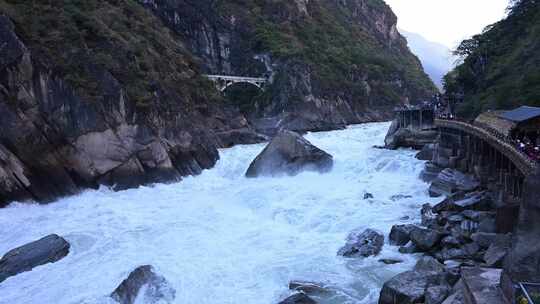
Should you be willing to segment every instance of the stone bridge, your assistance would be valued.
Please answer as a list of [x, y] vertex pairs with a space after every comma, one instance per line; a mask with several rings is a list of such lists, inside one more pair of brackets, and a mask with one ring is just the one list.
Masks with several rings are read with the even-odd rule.
[[239, 83], [245, 83], [253, 85], [257, 87], [262, 90], [264, 90], [264, 86], [268, 80], [266, 78], [248, 77], [235, 76], [217, 75], [203, 75], [215, 83], [218, 90], [222, 92], [226, 90], [230, 86]]

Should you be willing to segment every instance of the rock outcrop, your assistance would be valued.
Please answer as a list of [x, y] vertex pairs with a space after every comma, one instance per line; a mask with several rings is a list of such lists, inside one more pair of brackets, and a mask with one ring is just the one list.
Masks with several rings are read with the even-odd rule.
[[9, 251], [0, 259], [0, 282], [5, 281], [8, 277], [16, 275], [22, 272], [29, 271], [36, 267], [44, 264], [56, 262], [63, 258], [69, 253], [70, 245], [67, 241], [57, 235], [53, 234]]
[[140, 301], [143, 303], [153, 304], [164, 303], [172, 303], [175, 298], [176, 291], [171, 287], [169, 282], [163, 277], [155, 273], [153, 267], [149, 265], [145, 265], [139, 267], [132, 271], [129, 275], [114, 291], [111, 296], [114, 300], [121, 304], [133, 304]]
[[[189, 54], [180, 55], [166, 52], [167, 48], [180, 48], [181, 44], [174, 40], [179, 38], [164, 33], [160, 59], [155, 61], [156, 66], [145, 65], [146, 69], [164, 69], [152, 76], [143, 74], [139, 77], [114, 68], [124, 63], [107, 61], [103, 64], [96, 64], [96, 53], [100, 52], [120, 60], [138, 60], [130, 49], [132, 45], [109, 39], [110, 27], [100, 33], [99, 39], [110, 40], [117, 44], [77, 55], [78, 42], [62, 41], [63, 36], [50, 45], [42, 45], [41, 36], [26, 35], [27, 41], [22, 40], [19, 32], [28, 32], [25, 13], [31, 10], [22, 3], [11, 4], [12, 11], [22, 11], [9, 17], [16, 18], [17, 26], [5, 15], [0, 16], [0, 117], [0, 207], [14, 200], [33, 200], [46, 203], [59, 197], [77, 193], [83, 189], [107, 185], [119, 190], [150, 183], [180, 180], [182, 176], [197, 174], [204, 169], [212, 167], [219, 157], [217, 148], [239, 143], [253, 143], [264, 139], [253, 132], [245, 118], [235, 110], [218, 103], [213, 103], [208, 96], [213, 88], [200, 88], [199, 93], [188, 96], [187, 89], [171, 86], [166, 75], [159, 75], [171, 68], [191, 75], [185, 82], [203, 86], [195, 66], [189, 64]], [[147, 22], [148, 32], [163, 32], [156, 17], [135, 3], [106, 3], [110, 6], [125, 5], [125, 10], [114, 9], [119, 20], [132, 18], [127, 15], [129, 10], [134, 10]], [[153, 77], [141, 93], [130, 86], [134, 82], [143, 82]], [[145, 40], [140, 32], [128, 32], [137, 39]], [[105, 26], [110, 20], [105, 19], [98, 26]], [[39, 10], [42, 4], [36, 3], [33, 10]], [[67, 29], [61, 29], [60, 35], [67, 35]], [[77, 62], [80, 70], [68, 63]], [[124, 67], [139, 64], [126, 62]], [[165, 62], [168, 68], [160, 66]]]
[[358, 231], [353, 231], [347, 238], [347, 244], [338, 251], [338, 255], [349, 257], [364, 257], [375, 256], [379, 254], [384, 244], [384, 236], [378, 232], [371, 229], [367, 229], [361, 233]]
[[302, 170], [315, 171], [323, 173], [329, 171], [333, 165], [333, 159], [331, 155], [316, 147], [297, 133], [290, 131], [283, 131], [278, 134], [252, 162], [249, 167], [246, 173], [247, 177], [269, 176], [290, 175], [295, 175], [301, 172]]

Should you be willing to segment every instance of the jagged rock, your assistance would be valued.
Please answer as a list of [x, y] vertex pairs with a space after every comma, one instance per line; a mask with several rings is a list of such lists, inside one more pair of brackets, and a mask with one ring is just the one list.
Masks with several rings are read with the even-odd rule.
[[373, 194], [368, 192], [364, 194], [363, 198], [364, 200], [369, 199], [370, 199], [374, 198]]
[[441, 245], [444, 247], [448, 247], [455, 248], [460, 246], [461, 244], [461, 243], [458, 239], [451, 235], [447, 236], [445, 236], [441, 241]]
[[381, 262], [387, 265], [389, 265], [401, 263], [403, 262], [403, 260], [395, 259], [379, 259], [379, 262]]
[[320, 172], [328, 172], [332, 167], [333, 163], [333, 159], [331, 155], [316, 147], [297, 133], [290, 131], [282, 131], [277, 135], [255, 159], [249, 167], [246, 173], [246, 177], [268, 176], [272, 176], [284, 174], [293, 175], [300, 173], [303, 170], [312, 170]]
[[443, 169], [443, 168], [431, 162], [428, 162], [420, 174], [420, 178], [425, 182], [429, 183], [436, 179]]
[[297, 293], [289, 297], [278, 303], [279, 304], [317, 304], [317, 302], [305, 294], [301, 293]]
[[465, 303], [478, 303], [501, 304], [505, 303], [500, 286], [501, 269], [475, 267], [471, 268], [464, 267], [462, 270], [462, 280], [465, 287], [463, 289], [465, 291]]
[[433, 159], [435, 147], [435, 144], [428, 144], [424, 146], [421, 151], [417, 153], [415, 157], [420, 160], [430, 161]]
[[410, 240], [410, 234], [411, 230], [416, 226], [414, 225], [409, 224], [406, 224], [402, 225], [396, 225], [392, 226], [391, 231], [389, 235], [389, 241], [391, 245], [395, 245], [400, 246], [406, 245]]
[[313, 294], [322, 294], [327, 293], [330, 291], [328, 289], [323, 286], [323, 284], [310, 282], [295, 281], [291, 281], [289, 284], [289, 289], [292, 290], [310, 295]]
[[434, 272], [441, 273], [445, 271], [444, 265], [439, 262], [434, 258], [429, 256], [423, 256], [422, 258], [418, 260], [414, 268], [415, 271], [422, 272]]
[[409, 243], [405, 246], [403, 246], [399, 247], [398, 251], [403, 254], [411, 254], [416, 253], [421, 251], [415, 245], [411, 243]]
[[487, 266], [492, 267], [501, 267], [503, 261], [510, 249], [511, 245], [511, 234], [504, 235], [498, 235], [485, 253], [484, 256], [484, 260]]
[[389, 149], [396, 149], [402, 147], [410, 147], [416, 149], [421, 149], [426, 145], [434, 143], [438, 135], [438, 132], [433, 130], [421, 130], [405, 128], [398, 128], [396, 125], [398, 121], [394, 121], [390, 129], [385, 138], [385, 146]]
[[434, 255], [440, 260], [443, 261], [461, 259], [465, 259], [469, 257], [469, 256], [464, 249], [460, 248], [450, 248], [446, 247], [441, 250]]
[[414, 227], [410, 233], [410, 237], [412, 242], [419, 250], [424, 251], [428, 251], [437, 245], [442, 238], [443, 234], [435, 230], [417, 227]]
[[425, 298], [425, 291], [429, 284], [438, 281], [440, 275], [432, 272], [407, 271], [397, 275], [388, 281], [384, 283], [383, 287], [381, 290], [378, 304], [409, 304], [422, 303]]
[[69, 253], [70, 245], [67, 241], [58, 235], [53, 234], [11, 250], [5, 254], [3, 256], [0, 260], [0, 282], [5, 281], [8, 277], [16, 275], [20, 273], [32, 270], [33, 268], [44, 264], [57, 262]]
[[464, 191], [468, 192], [473, 190], [479, 186], [479, 182], [472, 176], [464, 174], [456, 170], [451, 169], [447, 168], [440, 172], [436, 179], [432, 183], [429, 189], [429, 195], [433, 197], [444, 196], [442, 195], [448, 196], [458, 191]]
[[478, 233], [474, 233], [471, 235], [471, 239], [482, 248], [486, 249], [490, 247], [491, 245], [500, 235], [495, 233], [491, 233], [477, 232]]
[[114, 291], [111, 295], [113, 299], [121, 304], [133, 304], [140, 298], [145, 303], [151, 304], [164, 303], [172, 303], [174, 300], [176, 292], [170, 285], [168, 281], [163, 277], [158, 275], [154, 272], [153, 267], [149, 265], [145, 265], [139, 267], [132, 271], [129, 275]]
[[425, 204], [422, 206], [421, 213], [421, 224], [424, 226], [429, 228], [437, 226], [437, 216], [433, 211], [432, 206], [429, 204]]
[[[433, 207], [433, 212], [439, 213], [445, 211], [450, 211], [459, 212], [463, 211], [467, 209], [484, 210], [489, 210], [490, 208], [491, 201], [489, 197], [486, 192], [480, 191], [482, 192], [458, 192], [451, 195], [438, 204]], [[470, 212], [468, 215], [473, 216]]]
[[371, 229], [367, 229], [361, 233], [354, 231], [348, 236], [347, 240], [347, 244], [338, 251], [338, 255], [341, 255], [347, 257], [363, 257], [374, 256], [379, 254], [384, 244], [384, 236], [378, 232]]
[[445, 285], [442, 285], [438, 286], [432, 286], [427, 288], [425, 295], [425, 304], [441, 304], [448, 296], [451, 290], [449, 286]]

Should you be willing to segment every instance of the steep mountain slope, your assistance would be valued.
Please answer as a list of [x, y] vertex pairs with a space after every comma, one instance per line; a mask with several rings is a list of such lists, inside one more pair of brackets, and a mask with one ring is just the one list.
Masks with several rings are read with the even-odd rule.
[[183, 36], [193, 53], [201, 59], [205, 71], [209, 73], [251, 76], [268, 75], [272, 81], [267, 91], [252, 102], [248, 111], [251, 117], [262, 129], [283, 127], [302, 131], [311, 130], [331, 129], [351, 123], [391, 118], [393, 105], [409, 102], [417, 102], [430, 98], [435, 91], [435, 87], [424, 73], [418, 60], [408, 49], [405, 40], [396, 29], [396, 17], [388, 6], [381, 0], [277, 0], [273, 1], [217, 0], [140, 0], [164, 20], [174, 30]]
[[12, 200], [34, 199], [38, 201], [48, 201], [60, 196], [76, 193], [82, 189], [105, 184], [121, 189], [151, 182], [174, 180], [212, 166], [218, 158], [217, 148], [238, 138], [242, 143], [257, 140], [256, 135], [246, 136], [250, 132], [245, 119], [237, 113], [222, 106], [211, 83], [201, 77], [194, 59], [174, 35], [164, 28], [163, 23], [135, 1], [32, 1], [0, 0], [0, 206]]
[[483, 33], [463, 42], [456, 51], [465, 61], [445, 77], [445, 85], [449, 98], [459, 104], [458, 111], [462, 116], [473, 117], [483, 111], [490, 109], [508, 109], [521, 105], [540, 106], [540, 43], [540, 2], [533, 0], [516, 1], [507, 18], [487, 28]]
[[[0, 165], [0, 206], [10, 201], [30, 199], [45, 201], [104, 184], [119, 189], [155, 182], [175, 180], [213, 166], [219, 156], [217, 148], [240, 143], [252, 143], [262, 140], [249, 123], [270, 134], [280, 127], [303, 131], [340, 128], [345, 124], [390, 118], [394, 104], [419, 101], [430, 97], [435, 89], [395, 28], [396, 17], [381, 0], [271, 0], [94, 0], [25, 1], [0, 0]], [[272, 83], [255, 99], [231, 106], [203, 75], [208, 72], [249, 76], [267, 75]]]
[[454, 60], [450, 49], [442, 44], [430, 41], [418, 34], [400, 30], [400, 33], [405, 36], [408, 42], [408, 45], [414, 54], [418, 56], [426, 72], [439, 89], [443, 89], [443, 77], [452, 69]]

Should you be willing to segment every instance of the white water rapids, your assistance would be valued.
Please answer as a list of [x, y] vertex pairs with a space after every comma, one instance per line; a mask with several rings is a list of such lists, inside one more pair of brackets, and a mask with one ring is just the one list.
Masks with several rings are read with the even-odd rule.
[[[382, 283], [397, 273], [411, 269], [416, 257], [398, 254], [397, 247], [388, 245], [388, 239], [380, 256], [363, 259], [348, 259], [335, 255], [352, 229], [374, 228], [387, 236], [393, 224], [419, 221], [419, 207], [424, 203], [434, 201], [427, 196], [427, 185], [418, 178], [424, 162], [415, 159], [413, 150], [390, 151], [372, 148], [373, 145], [382, 145], [389, 123], [376, 123], [355, 126], [339, 131], [307, 134], [306, 139], [334, 156], [334, 169], [325, 175], [306, 172], [294, 177], [245, 179], [243, 175], [252, 160], [263, 149], [264, 144], [233, 147], [220, 151], [221, 159], [214, 168], [196, 177], [189, 177], [178, 183], [114, 192], [102, 189], [63, 199], [49, 205], [15, 204], [0, 210], [0, 254], [51, 233], [60, 234], [71, 243], [70, 253], [64, 259], [9, 278], [0, 284], [0, 304], [35, 303], [110, 303], [109, 293], [138, 265], [150, 264], [176, 288], [176, 303], [189, 304], [275, 304], [292, 293], [288, 289], [288, 281], [299, 280], [325, 283], [336, 293], [319, 303], [376, 303]], [[377, 261], [382, 258], [402, 258], [404, 263], [389, 266]], [[374, 199], [364, 199], [365, 192], [373, 193]]]

